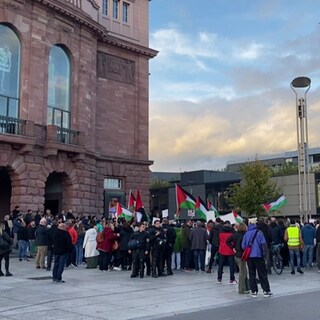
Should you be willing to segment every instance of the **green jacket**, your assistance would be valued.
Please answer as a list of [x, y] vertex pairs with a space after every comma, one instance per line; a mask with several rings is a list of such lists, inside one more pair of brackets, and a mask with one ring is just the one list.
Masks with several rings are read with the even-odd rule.
[[181, 252], [182, 250], [182, 229], [177, 227], [175, 228], [174, 229], [176, 233], [176, 237], [174, 246], [173, 251], [174, 252]]

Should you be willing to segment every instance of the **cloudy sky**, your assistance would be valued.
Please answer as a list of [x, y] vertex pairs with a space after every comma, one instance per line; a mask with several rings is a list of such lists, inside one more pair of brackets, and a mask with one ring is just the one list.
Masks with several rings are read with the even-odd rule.
[[205, 169], [211, 170], [225, 168], [227, 161], [252, 158], [261, 155], [279, 153], [296, 149], [297, 142], [296, 125], [295, 96], [290, 87], [291, 80], [299, 76], [307, 76], [313, 82], [307, 96], [309, 136], [309, 147], [320, 147], [320, 25], [319, 2], [312, 0], [236, 0], [232, 1], [220, 0], [152, 0], [150, 4], [150, 46], [159, 51], [158, 56], [150, 61], [150, 159], [154, 161], [151, 171], [165, 171], [174, 172]]

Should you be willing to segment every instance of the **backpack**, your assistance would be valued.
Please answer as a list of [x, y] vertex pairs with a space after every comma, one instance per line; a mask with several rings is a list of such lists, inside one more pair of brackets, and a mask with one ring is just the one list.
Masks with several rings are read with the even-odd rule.
[[104, 233], [103, 232], [99, 232], [96, 237], [97, 244], [98, 243], [100, 243], [104, 241]]
[[131, 250], [137, 250], [141, 245], [139, 241], [135, 239], [131, 239], [130, 241], [129, 239], [128, 245], [128, 249]]

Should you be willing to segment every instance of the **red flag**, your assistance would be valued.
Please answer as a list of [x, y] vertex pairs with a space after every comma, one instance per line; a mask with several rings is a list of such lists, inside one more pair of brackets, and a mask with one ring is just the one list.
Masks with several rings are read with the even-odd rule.
[[143, 204], [141, 198], [139, 189], [138, 188], [137, 193], [135, 207], [135, 211], [139, 211], [139, 208], [140, 210], [143, 206]]
[[130, 191], [128, 201], [128, 208], [130, 211], [134, 211], [135, 210], [135, 206], [136, 200], [131, 190]]

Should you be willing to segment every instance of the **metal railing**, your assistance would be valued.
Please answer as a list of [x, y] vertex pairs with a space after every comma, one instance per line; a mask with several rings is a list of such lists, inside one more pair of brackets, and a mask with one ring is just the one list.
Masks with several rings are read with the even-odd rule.
[[75, 145], [79, 145], [79, 140], [80, 132], [78, 131], [73, 130], [65, 128], [58, 127], [57, 132], [57, 142], [60, 143]]
[[17, 118], [5, 116], [0, 116], [0, 133], [19, 135], [26, 135], [26, 120], [22, 120]]
[[69, 3], [74, 5], [80, 8], [82, 7], [82, 5], [81, 0], [65, 0], [66, 2], [70, 2]]

